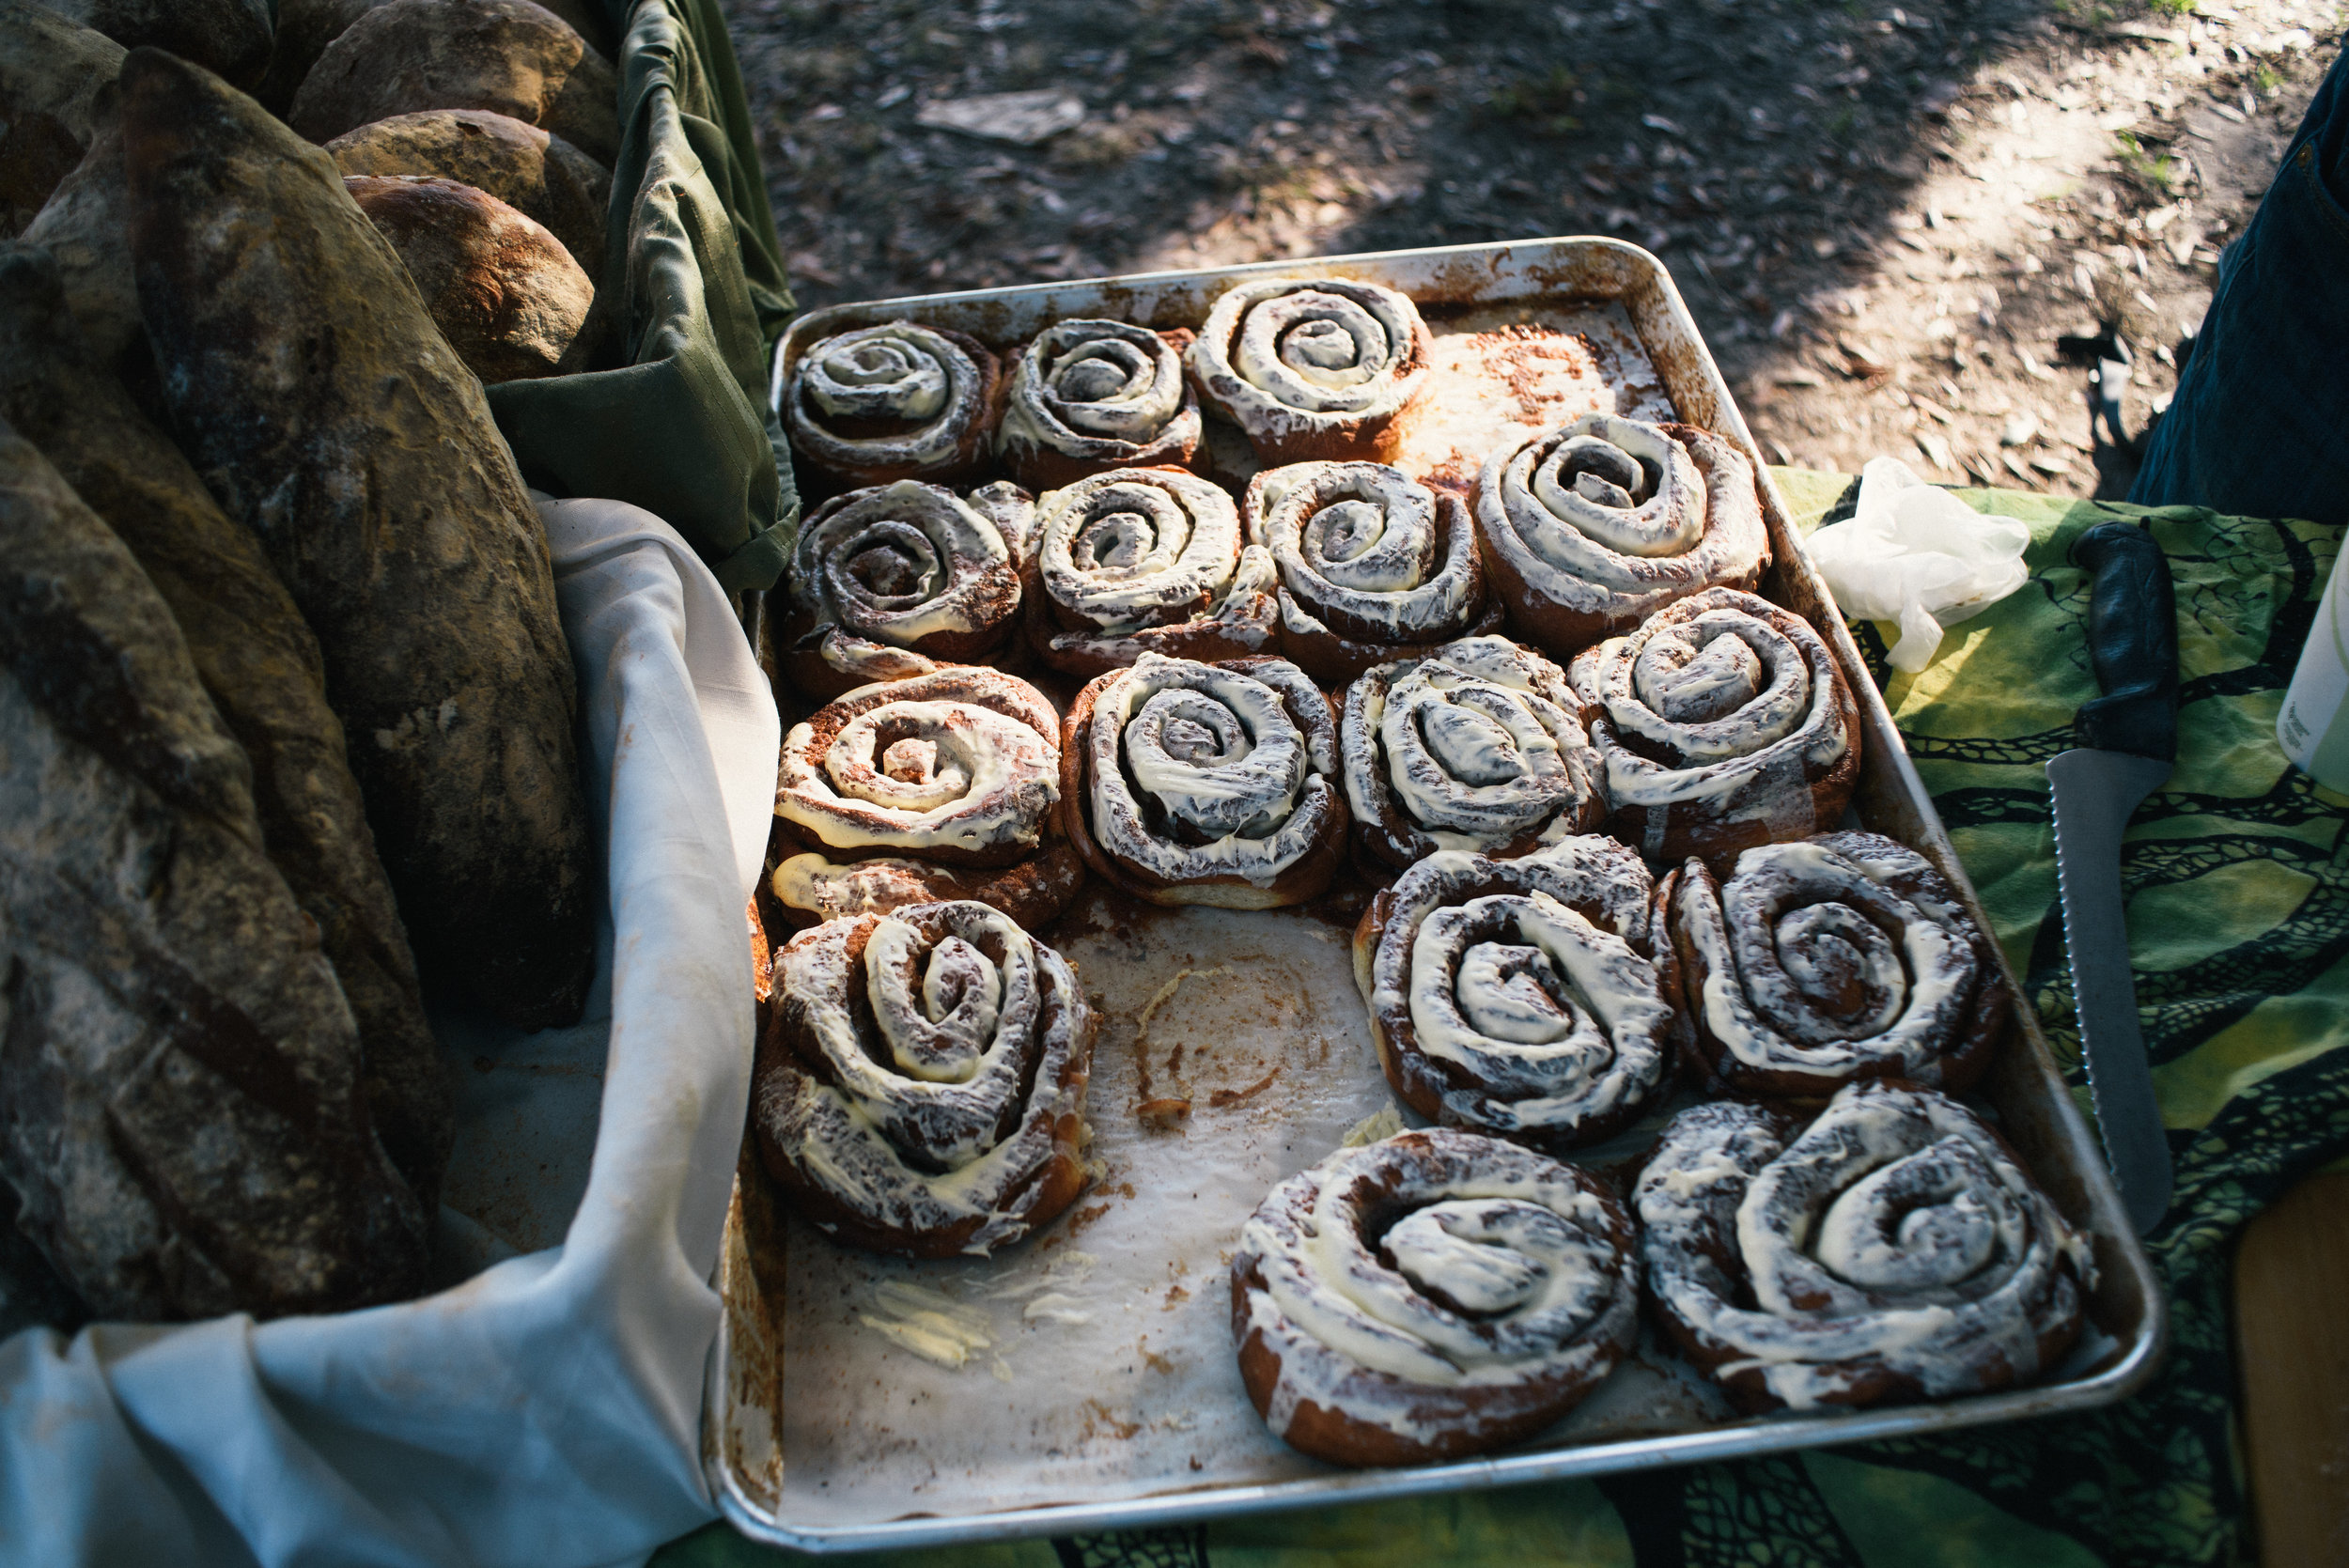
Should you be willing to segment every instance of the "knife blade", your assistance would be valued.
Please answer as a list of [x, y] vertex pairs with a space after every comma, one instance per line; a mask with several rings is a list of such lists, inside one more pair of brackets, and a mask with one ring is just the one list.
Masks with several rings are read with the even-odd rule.
[[2088, 643], [2101, 695], [2082, 705], [2075, 719], [2076, 746], [2048, 761], [2060, 896], [2085, 1064], [2103, 1141], [2128, 1219], [2140, 1234], [2152, 1231], [2167, 1211], [2172, 1186], [2171, 1160], [2141, 1032], [2129, 958], [2120, 862], [2123, 831], [2139, 804], [2168, 779], [2176, 754], [2178, 676], [2174, 595], [2167, 562], [2151, 536], [2130, 522], [2107, 522], [2087, 530], [2073, 546], [2072, 561], [2092, 573]]

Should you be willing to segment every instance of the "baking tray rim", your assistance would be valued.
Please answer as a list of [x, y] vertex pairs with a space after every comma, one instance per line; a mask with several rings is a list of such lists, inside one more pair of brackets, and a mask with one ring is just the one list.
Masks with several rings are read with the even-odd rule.
[[[1839, 1414], [1781, 1413], [1699, 1431], [1617, 1439], [1395, 1469], [1338, 1471], [1272, 1483], [1216, 1483], [1107, 1501], [1033, 1505], [978, 1514], [913, 1514], [884, 1521], [839, 1525], [791, 1525], [755, 1501], [729, 1463], [725, 1428], [732, 1392], [732, 1303], [724, 1300], [708, 1365], [702, 1422], [704, 1467], [723, 1517], [748, 1537], [810, 1554], [940, 1545], [1160, 1526], [1311, 1507], [1504, 1486], [1922, 1435], [2102, 1407], [2130, 1396], [2153, 1375], [2168, 1348], [2167, 1306], [2140, 1240], [2126, 1221], [2098, 1140], [2059, 1073], [2036, 1018], [2000, 950], [1998, 964], [2015, 1005], [2016, 1040], [2049, 1103], [2060, 1138], [2075, 1154], [2089, 1209], [2143, 1309], [2119, 1360], [2090, 1375], [2058, 1384]], [[1642, 247], [1607, 236], [1563, 236], [1263, 261], [837, 303], [796, 318], [773, 346], [770, 402], [779, 415], [786, 366], [801, 345], [833, 323], [883, 310], [918, 318], [927, 309], [1019, 303], [1041, 295], [1128, 292], [1296, 272], [1315, 272], [1534, 256], [1564, 263], [1575, 252], [1609, 254], [1658, 289], [1663, 315], [1682, 334], [1717, 408], [1711, 427], [1733, 439], [1753, 466], [1767, 513], [1776, 517], [1794, 550], [1784, 566], [1832, 612], [1833, 601], [1791, 527], [1791, 515], [1704, 340], [1663, 262]], [[1856, 687], [1866, 728], [1973, 915], [1983, 919], [1979, 898], [1839, 614], [1825, 630]], [[1667, 377], [1657, 347], [1640, 335], [1658, 376]], [[728, 1207], [728, 1231], [739, 1222], [739, 1202]]]
[[[1040, 1505], [968, 1514], [910, 1514], [875, 1524], [791, 1525], [761, 1509], [723, 1461], [723, 1441], [706, 1444], [706, 1467], [724, 1517], [739, 1531], [760, 1542], [817, 1554], [929, 1547], [1171, 1526], [1221, 1518], [1470, 1490], [1495, 1489], [1592, 1475], [1698, 1464], [1888, 1438], [1930, 1436], [1983, 1424], [2089, 1410], [2125, 1399], [2148, 1380], [2168, 1346], [2157, 1293], [2148, 1327], [2120, 1362], [2086, 1379], [1939, 1404], [1902, 1405], [1835, 1415], [1774, 1415], [1697, 1432], [1623, 1439], [1387, 1470], [1339, 1471], [1275, 1483], [1220, 1484], [1107, 1501]], [[723, 1312], [711, 1355], [706, 1399], [720, 1400], [727, 1389], [730, 1323]]]
[[[1681, 302], [1665, 265], [1644, 247], [1607, 236], [1556, 236], [1508, 241], [1304, 256], [1206, 268], [1175, 269], [858, 301], [836, 302], [793, 318], [770, 354], [768, 408], [781, 417], [786, 367], [804, 342], [844, 320], [882, 310], [910, 315], [939, 305], [970, 306], [1000, 302], [1007, 303], [1055, 292], [1143, 291], [1149, 287], [1240, 278], [1456, 258], [1466, 260], [1574, 249], [1614, 254], [1628, 266], [1652, 270], [1676, 307]], [[1748, 448], [1752, 444], [1739, 416], [1736, 434]]]

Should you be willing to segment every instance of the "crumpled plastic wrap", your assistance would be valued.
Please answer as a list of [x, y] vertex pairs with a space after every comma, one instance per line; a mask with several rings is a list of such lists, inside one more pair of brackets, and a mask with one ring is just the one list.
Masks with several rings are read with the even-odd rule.
[[1818, 529], [1804, 542], [1806, 550], [1845, 615], [1896, 623], [1900, 634], [1890, 652], [1890, 665], [1910, 675], [1925, 669], [1942, 641], [1945, 629], [1984, 611], [2021, 585], [2028, 574], [2022, 557], [2031, 536], [2027, 524], [1978, 513], [1894, 458], [1873, 458], [1862, 471], [1857, 508], [1851, 519]]

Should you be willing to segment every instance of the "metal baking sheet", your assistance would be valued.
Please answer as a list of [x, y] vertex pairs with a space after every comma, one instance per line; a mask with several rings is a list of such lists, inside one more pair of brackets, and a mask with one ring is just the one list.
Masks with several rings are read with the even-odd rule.
[[[1346, 904], [1267, 913], [1147, 909], [1095, 884], [1050, 934], [1104, 1011], [1090, 1098], [1092, 1186], [1061, 1221], [1002, 1258], [916, 1264], [839, 1249], [775, 1206], [754, 1157], [744, 1159], [719, 1269], [725, 1306], [704, 1406], [705, 1465], [726, 1516], [747, 1535], [808, 1551], [855, 1550], [1177, 1523], [1213, 1515], [1497, 1485], [1906, 1435], [2092, 1407], [2123, 1398], [2152, 1374], [2165, 1340], [2162, 1300], [2087, 1127], [2027, 1007], [1980, 1094], [2061, 1208], [2094, 1236], [2099, 1276], [2081, 1348], [2041, 1387], [1861, 1413], [1742, 1418], [1651, 1339], [1565, 1421], [1532, 1442], [1484, 1459], [1385, 1471], [1346, 1471], [1300, 1456], [1267, 1434], [1241, 1387], [1229, 1341], [1227, 1265], [1238, 1226], [1275, 1182], [1326, 1156], [1361, 1120], [1391, 1104], [1351, 976]], [[1858, 819], [1919, 848], [1949, 876], [1988, 926], [1856, 648], [1796, 538], [1742, 419], [1663, 267], [1643, 250], [1610, 240], [1567, 239], [1304, 260], [833, 306], [795, 322], [775, 355], [777, 390], [805, 343], [850, 327], [906, 317], [1005, 347], [1064, 316], [1110, 316], [1157, 327], [1195, 326], [1229, 281], [1257, 274], [1344, 275], [1403, 289], [1427, 315], [1453, 400], [1483, 398], [1490, 417], [1423, 426], [1399, 464], [1437, 484], [1464, 485], [1497, 423], [1552, 424], [1595, 407], [1652, 418], [1672, 413], [1731, 438], [1757, 463], [1776, 562], [1763, 588], [1826, 635], [1863, 711]], [[1488, 334], [1530, 327], [1537, 359], [1495, 376]], [[1193, 1114], [1172, 1125], [1143, 1121], [1133, 1108], [1167, 1094], [1190, 1097]], [[1581, 349], [1561, 353], [1558, 330], [1580, 335]]]

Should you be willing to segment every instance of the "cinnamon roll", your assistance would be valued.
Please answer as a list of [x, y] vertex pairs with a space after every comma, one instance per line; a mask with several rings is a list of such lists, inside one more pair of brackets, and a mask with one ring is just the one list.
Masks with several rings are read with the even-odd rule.
[[[1059, 726], [1049, 700], [1026, 682], [982, 666], [950, 666], [928, 675], [857, 688], [791, 728], [784, 740], [775, 807], [776, 837], [784, 849], [802, 846], [824, 858], [770, 881], [770, 889], [794, 919], [863, 906], [844, 905], [843, 880], [872, 894], [909, 888], [908, 878], [882, 870], [843, 876], [835, 863], [891, 859], [947, 868], [994, 871], [1031, 866], [1031, 876], [996, 881], [997, 889], [1027, 888], [1026, 924], [1040, 924], [1033, 900], [1055, 889], [1076, 890], [1059, 846]], [[941, 890], [988, 887], [988, 878], [945, 878], [927, 883]]]
[[912, 904], [968, 900], [998, 909], [1030, 931], [1037, 931], [1062, 912], [1080, 892], [1084, 875], [1083, 862], [1055, 823], [1050, 825], [1045, 842], [1033, 856], [1004, 867], [948, 866], [894, 855], [839, 862], [815, 850], [789, 855], [775, 867], [768, 886], [787, 919], [797, 926], [864, 913], [886, 913]]
[[776, 955], [776, 998], [754, 1065], [752, 1119], [763, 1164], [798, 1212], [834, 1238], [861, 1248], [927, 1257], [989, 1253], [1050, 1222], [1082, 1188], [1082, 1115], [1096, 1021], [1068, 963], [1002, 913], [972, 902], [947, 902], [832, 921], [795, 936]]
[[1016, 353], [1011, 363], [1007, 398], [995, 441], [1002, 462], [1022, 483], [1040, 489], [1071, 484], [1090, 474], [1120, 467], [1188, 466], [1201, 439], [1202, 422], [1195, 395], [1185, 381], [1180, 356], [1194, 335], [1185, 329], [1163, 334], [1112, 319], [1076, 318], [1055, 322]]
[[1194, 474], [1163, 469], [1119, 469], [1094, 475], [1042, 497], [1037, 522], [1039, 593], [1026, 618], [1031, 640], [1047, 664], [1085, 678], [1131, 663], [1145, 651], [1183, 659], [1224, 660], [1260, 653], [1273, 647], [1278, 613], [1270, 554], [1259, 546], [1242, 547], [1238, 514], [1226, 492]]
[[1827, 1096], [1857, 1079], [1888, 1076], [1958, 1094], [1980, 1079], [2006, 1020], [2007, 1001], [1993, 953], [1952, 889], [1921, 854], [1877, 833], [1853, 831], [1746, 849], [1724, 884], [1699, 860], [1670, 877], [1662, 906], [1681, 968], [1696, 1047], [1711, 1079], [1726, 1092], [1750, 1097]]
[[1342, 687], [1375, 664], [1410, 656], [1437, 644], [1498, 629], [1502, 608], [1486, 598], [1483, 570], [1467, 508], [1457, 497], [1431, 491], [1391, 466], [1365, 462], [1314, 462], [1264, 470], [1247, 487], [1242, 508], [1248, 541], [1269, 549], [1279, 575], [1281, 651], [1325, 687]]
[[964, 334], [899, 320], [835, 334], [809, 345], [791, 371], [781, 414], [793, 451], [821, 475], [843, 487], [870, 487], [910, 478], [947, 482], [971, 476], [983, 465], [1001, 404], [1003, 377], [995, 355]]
[[1660, 863], [1693, 856], [1714, 859], [1757, 844], [1800, 838], [1838, 822], [1849, 800], [1859, 766], [1859, 708], [1822, 638], [1800, 617], [1748, 593], [1715, 588], [1673, 602], [1625, 635], [1586, 650], [1568, 667], [1571, 685], [1593, 708], [1590, 735], [1603, 760], [1605, 788], [1612, 812], [1607, 828]]
[[1242, 429], [1258, 457], [1268, 465], [1323, 459], [1390, 460], [1402, 442], [1402, 421], [1426, 382], [1430, 359], [1430, 335], [1412, 301], [1392, 289], [1347, 280], [1290, 277], [1243, 281], [1219, 297], [1184, 358], [1204, 402]]
[[1486, 458], [1476, 482], [1475, 517], [1487, 571], [1518, 635], [1561, 657], [1631, 628], [1672, 600], [1715, 586], [1753, 589], [1768, 561], [1767, 538], [1750, 463], [1725, 441], [1688, 425], [1659, 425], [1595, 412], [1540, 434], [1515, 437]]
[[1402, 1102], [1431, 1121], [1531, 1145], [1552, 1154], [1603, 1141], [1636, 1119], [1669, 1082], [1684, 1027], [1675, 1010], [1678, 984], [1672, 949], [1651, 925], [1652, 880], [1639, 857], [1613, 840], [1585, 835], [1512, 861], [1443, 850], [1423, 860], [1374, 898], [1354, 938], [1356, 970], [1387, 1079]]
[[801, 691], [823, 700], [858, 686], [931, 673], [941, 664], [976, 662], [999, 648], [1016, 629], [1021, 598], [1021, 546], [1027, 534], [1024, 519], [1002, 527], [1034, 505], [1027, 493], [1005, 482], [987, 486], [967, 502], [942, 487], [904, 480], [851, 491], [821, 504], [801, 526], [787, 573], [779, 655], [786, 675]]
[[1233, 1329], [1243, 1383], [1271, 1431], [1294, 1448], [1337, 1465], [1392, 1466], [1461, 1457], [1524, 1439], [1563, 1418], [1630, 1350], [1637, 1333], [1640, 1263], [1628, 1214], [1603, 1184], [1581, 1169], [1473, 1134], [1431, 1128], [1342, 1151], [1276, 1187], [1243, 1228], [1232, 1262]]
[[2064, 1221], [2006, 1143], [1965, 1108], [1938, 1093], [1884, 1079], [1844, 1088], [1807, 1127], [1770, 1109], [1724, 1100], [1689, 1108], [1669, 1125], [1635, 1188], [1651, 1303], [1663, 1327], [1743, 1410], [1851, 1406], [1972, 1393], [2027, 1382], [2061, 1358], [2078, 1335], [2092, 1266], [2087, 1240]]
[[1106, 673], [1081, 690], [1065, 721], [1062, 747], [1062, 817], [1088, 867], [1129, 893], [1157, 904], [1266, 908], [1300, 903], [1325, 891], [1342, 857], [1347, 818], [1330, 777], [1336, 767], [1336, 731], [1327, 701], [1302, 672], [1284, 660], [1265, 656], [1207, 663], [1144, 654], [1131, 668]]
[[1441, 848], [1505, 858], [1597, 828], [1607, 814], [1599, 760], [1587, 737], [1584, 704], [1551, 660], [1503, 638], [1480, 635], [1435, 647], [1419, 658], [1376, 666], [1351, 684], [1344, 698], [1341, 736], [1342, 772], [1357, 848], [1377, 866], [1405, 868]]

